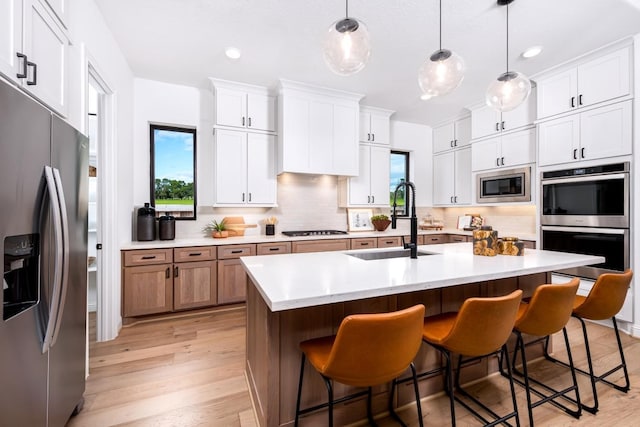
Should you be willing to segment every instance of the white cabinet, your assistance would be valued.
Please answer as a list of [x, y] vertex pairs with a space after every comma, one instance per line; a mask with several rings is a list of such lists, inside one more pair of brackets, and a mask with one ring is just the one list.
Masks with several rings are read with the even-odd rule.
[[269, 94], [266, 88], [217, 79], [210, 79], [214, 87], [215, 107], [215, 126], [220, 127], [229, 127], [260, 131], [275, 132], [277, 123], [276, 118], [276, 97]]
[[500, 136], [479, 141], [472, 144], [472, 170], [477, 171], [516, 166], [535, 162], [536, 142], [536, 135], [535, 128], [531, 128], [520, 131], [506, 134]]
[[501, 113], [486, 105], [473, 109], [471, 119], [471, 135], [472, 139], [476, 139], [511, 131], [532, 124], [536, 118], [536, 90], [533, 88], [527, 100], [513, 110]]
[[467, 117], [446, 124], [433, 129], [433, 152], [436, 153], [464, 146], [469, 145], [471, 141], [471, 117]]
[[467, 204], [471, 203], [471, 187], [472, 183], [471, 174], [471, 147], [461, 149], [440, 154], [433, 155], [433, 205], [452, 205]]
[[338, 192], [339, 206], [344, 207], [356, 206], [377, 207], [389, 207], [390, 160], [390, 148], [366, 144], [361, 144], [359, 151], [359, 175], [356, 177], [345, 178], [340, 178]]
[[630, 47], [625, 47], [592, 60], [585, 62], [564, 71], [537, 80], [538, 99], [537, 114], [539, 119], [585, 107], [630, 94], [631, 87], [630, 80]]
[[215, 129], [215, 206], [272, 206], [276, 204], [277, 182], [275, 170], [275, 136], [273, 135], [236, 131], [221, 129]]
[[540, 123], [538, 127], [539, 131], [539, 147], [538, 160], [540, 166], [544, 166], [627, 155], [632, 153], [632, 115], [631, 100], [589, 110], [579, 113]]
[[67, 6], [68, 0], [46, 0], [46, 2], [58, 18], [62, 24], [62, 25], [66, 27], [66, 22]]
[[359, 139], [361, 142], [365, 142], [379, 144], [390, 144], [390, 117], [393, 111], [385, 110], [372, 107], [360, 107], [360, 120]]
[[67, 107], [66, 90], [66, 65], [69, 40], [52, 10], [43, 0], [4, 0], [0, 8], [0, 72], [39, 99], [61, 115], [65, 116]]
[[361, 95], [326, 89], [289, 81], [281, 80], [280, 96], [278, 103], [279, 131], [278, 146], [278, 173], [286, 172], [354, 176], [359, 175], [359, 145], [358, 141], [359, 103]]

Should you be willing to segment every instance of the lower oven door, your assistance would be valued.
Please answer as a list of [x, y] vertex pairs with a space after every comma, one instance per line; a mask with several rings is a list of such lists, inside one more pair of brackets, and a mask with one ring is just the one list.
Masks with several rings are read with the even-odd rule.
[[617, 229], [547, 226], [542, 226], [541, 231], [541, 243], [542, 249], [547, 250], [601, 256], [607, 259], [604, 263], [562, 270], [566, 274], [595, 279], [602, 273], [618, 273], [628, 269], [630, 264], [629, 249], [629, 229]]

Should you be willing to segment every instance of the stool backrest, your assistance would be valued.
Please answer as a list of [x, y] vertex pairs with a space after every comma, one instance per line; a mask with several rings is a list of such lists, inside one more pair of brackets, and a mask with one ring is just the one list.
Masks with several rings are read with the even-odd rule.
[[453, 352], [467, 356], [483, 356], [496, 351], [504, 345], [512, 332], [522, 295], [522, 290], [517, 290], [506, 296], [485, 298], [475, 297], [466, 299], [459, 311], [454, 324], [449, 334], [442, 341], [443, 346]]
[[603, 274], [599, 276], [585, 300], [574, 311], [575, 314], [586, 319], [597, 320], [602, 320], [611, 318], [619, 312], [623, 305], [633, 276], [633, 270], [629, 269], [622, 273], [618, 274], [610, 273]]
[[361, 314], [350, 315], [344, 318], [339, 328], [324, 372], [326, 376], [348, 385], [366, 387], [386, 383], [399, 376], [407, 369], [415, 357], [421, 345], [423, 320], [425, 311], [424, 305], [420, 304], [406, 309], [389, 313]]
[[527, 334], [539, 336], [544, 336], [551, 335], [561, 330], [566, 325], [570, 318], [573, 308], [575, 298], [580, 282], [578, 278], [573, 278], [570, 282], [563, 284], [544, 284], [537, 287], [529, 303], [525, 305], [526, 309], [516, 321], [515, 328]]

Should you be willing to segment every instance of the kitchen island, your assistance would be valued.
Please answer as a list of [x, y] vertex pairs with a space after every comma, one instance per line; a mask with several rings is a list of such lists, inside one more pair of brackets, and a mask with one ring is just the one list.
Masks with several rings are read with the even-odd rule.
[[[335, 333], [342, 319], [349, 314], [393, 311], [421, 303], [425, 305], [427, 315], [457, 310], [465, 299], [472, 296], [488, 296], [503, 295], [522, 288], [526, 297], [540, 284], [550, 283], [550, 271], [604, 262], [599, 257], [527, 249], [521, 257], [502, 256], [490, 257], [474, 256], [471, 243], [419, 246], [419, 252], [428, 253], [412, 260], [408, 257], [370, 260], [355, 257], [364, 251], [333, 252], [247, 257], [240, 258], [250, 279], [247, 291], [247, 357], [246, 372], [259, 423], [263, 426], [293, 426], [300, 356], [298, 345], [303, 340]], [[320, 377], [307, 367], [302, 407], [326, 401], [326, 391]], [[337, 426], [352, 423], [365, 417], [364, 400], [335, 406], [334, 416]], [[496, 369], [495, 359], [487, 358], [464, 371], [462, 382], [485, 376]], [[415, 361], [418, 372], [440, 366], [440, 357], [432, 350], [423, 345]], [[388, 385], [374, 387], [373, 411], [379, 414], [386, 410]], [[423, 379], [420, 383], [421, 398], [442, 390], [440, 377]], [[410, 382], [400, 386], [396, 397], [398, 407], [411, 402], [413, 394]], [[304, 417], [304, 425], [326, 425], [326, 412], [321, 411]], [[353, 392], [351, 388], [337, 384], [334, 389], [335, 398]], [[366, 252], [389, 252], [388, 248]]]

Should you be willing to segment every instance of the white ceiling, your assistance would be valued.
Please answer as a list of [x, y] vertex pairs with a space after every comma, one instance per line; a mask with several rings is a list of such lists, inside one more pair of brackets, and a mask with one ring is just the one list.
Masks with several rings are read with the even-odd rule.
[[[365, 22], [371, 35], [372, 52], [369, 62], [361, 72], [349, 77], [334, 75], [322, 61], [322, 39], [331, 23], [344, 16], [345, 0], [95, 0], [136, 76], [156, 80], [205, 88], [209, 87], [208, 76], [272, 87], [282, 78], [365, 94], [362, 104], [395, 110], [394, 119], [432, 125], [461, 114], [464, 107], [483, 101], [485, 89], [505, 68], [506, 10], [493, 0], [442, 0], [442, 45], [462, 56], [468, 65], [463, 85], [449, 95], [425, 101], [421, 101], [417, 75], [421, 64], [438, 46], [438, 0], [350, 0], [349, 15]], [[509, 7], [510, 33], [510, 68], [531, 75], [611, 42], [640, 32], [640, 0], [516, 0]], [[519, 56], [526, 47], [541, 44], [545, 49], [538, 57], [526, 60]], [[225, 58], [224, 49], [229, 46], [240, 47], [243, 56], [236, 61]]]

